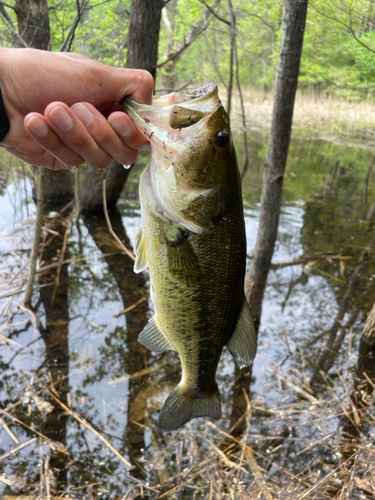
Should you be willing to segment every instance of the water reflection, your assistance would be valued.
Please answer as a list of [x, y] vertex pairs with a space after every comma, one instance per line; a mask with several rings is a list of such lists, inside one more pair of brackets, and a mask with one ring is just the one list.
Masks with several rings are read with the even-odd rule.
[[[51, 490], [78, 498], [142, 498], [158, 498], [164, 493], [181, 498], [216, 498], [248, 491], [262, 495], [262, 483], [257, 472], [259, 465], [271, 485], [273, 497], [297, 498], [355, 453], [373, 431], [370, 417], [374, 358], [373, 341], [360, 334], [375, 297], [375, 275], [373, 223], [364, 217], [364, 206], [373, 207], [375, 186], [370, 175], [367, 187], [363, 184], [372, 157], [368, 152], [299, 138], [292, 141], [277, 245], [268, 281], [259, 301], [259, 353], [252, 369], [237, 371], [229, 353], [224, 352], [217, 375], [223, 402], [223, 419], [218, 423], [208, 423], [203, 419], [195, 420], [179, 432], [162, 435], [157, 428], [158, 413], [167, 395], [180, 378], [179, 356], [171, 352], [154, 355], [136, 341], [150, 314], [147, 273], [134, 275], [132, 262], [110, 235], [103, 215], [86, 213], [77, 223], [71, 204], [45, 212], [44, 243], [32, 312], [20, 308], [21, 292], [10, 301], [6, 288], [22, 282], [22, 272], [10, 285], [10, 281], [23, 266], [30, 248], [32, 215], [31, 190], [30, 178], [10, 179], [2, 172], [3, 230], [1, 243], [2, 261], [1, 322], [0, 391], [1, 418], [22, 443], [37, 436], [37, 440], [8, 458], [1, 457], [18, 446], [3, 425], [0, 430], [0, 471], [14, 484], [0, 483], [3, 496], [46, 491], [48, 476]], [[245, 179], [244, 192], [249, 257], [255, 242], [265, 137], [254, 135], [250, 144], [253, 163]], [[130, 250], [140, 225], [136, 188], [139, 171], [132, 170], [117, 210], [110, 210], [112, 228]], [[54, 405], [53, 412], [39, 411], [35, 400], [26, 401], [22, 395], [30, 386], [44, 402]], [[118, 451], [123, 460], [89, 429], [90, 425]], [[72, 412], [68, 414], [46, 391], [47, 387]], [[333, 478], [327, 482], [331, 492], [342, 491]], [[251, 403], [251, 425], [247, 411], [248, 396]], [[340, 480], [346, 482], [345, 466]]]

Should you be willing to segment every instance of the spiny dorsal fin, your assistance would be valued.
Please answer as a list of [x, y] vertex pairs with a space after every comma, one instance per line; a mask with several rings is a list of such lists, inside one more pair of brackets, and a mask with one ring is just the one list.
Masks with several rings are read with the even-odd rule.
[[148, 253], [146, 240], [143, 234], [142, 227], [138, 232], [136, 236], [135, 253], [136, 257], [134, 265], [134, 273], [138, 273], [145, 269], [148, 265]]
[[172, 276], [177, 277], [184, 277], [188, 282], [193, 283], [196, 281], [201, 272], [198, 259], [193, 250], [187, 236], [181, 231], [178, 237], [175, 241], [168, 241], [168, 269]]
[[159, 427], [163, 430], [167, 431], [176, 430], [183, 426], [187, 422], [193, 418], [200, 417], [210, 417], [214, 419], [221, 419], [221, 407], [219, 390], [216, 386], [213, 392], [205, 397], [188, 397], [184, 396], [183, 389], [180, 383], [169, 395], [163, 407], [159, 416]]
[[246, 299], [244, 299], [239, 318], [234, 333], [226, 345], [239, 367], [242, 368], [250, 366], [256, 354], [257, 346], [257, 338], [253, 322]]
[[152, 351], [156, 353], [162, 352], [166, 350], [174, 350], [170, 343], [163, 332], [157, 321], [156, 316], [153, 316], [149, 321], [140, 334], [137, 340], [143, 345]]

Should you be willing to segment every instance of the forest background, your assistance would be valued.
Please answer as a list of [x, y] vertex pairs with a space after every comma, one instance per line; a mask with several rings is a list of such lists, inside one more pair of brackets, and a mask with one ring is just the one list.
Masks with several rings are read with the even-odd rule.
[[[299, 79], [299, 89], [305, 92], [357, 101], [365, 99], [373, 100], [375, 89], [375, 2], [371, 0], [313, 0], [309, 5]], [[230, 27], [227, 2], [212, 0], [168, 0], [163, 11], [159, 43], [158, 90], [168, 91], [186, 86], [193, 87], [214, 79], [220, 85], [226, 87], [229, 76], [231, 50]], [[57, 2], [48, 0], [51, 35], [50, 48], [54, 51], [67, 49], [115, 66], [124, 66], [126, 62], [130, 7], [130, 0], [61, 0]], [[244, 89], [271, 92], [274, 88], [283, 13], [283, 0], [240, 0], [233, 2], [238, 42], [239, 77]], [[0, 15], [3, 20], [0, 31], [1, 46], [22, 45], [13, 35], [18, 32], [15, 8], [22, 8], [23, 0], [17, 0], [14, 6], [1, 2]], [[170, 60], [170, 55], [180, 51], [179, 55]], [[208, 7], [215, 7], [215, 16]], [[9, 23], [14, 27], [14, 32], [9, 29]]]

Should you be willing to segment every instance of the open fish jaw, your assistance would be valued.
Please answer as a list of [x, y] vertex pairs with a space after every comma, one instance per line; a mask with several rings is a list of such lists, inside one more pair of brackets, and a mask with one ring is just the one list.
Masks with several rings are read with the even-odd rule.
[[212, 115], [217, 112], [221, 105], [216, 84], [212, 83], [196, 90], [192, 95], [183, 95], [175, 93], [155, 98], [152, 105], [141, 105], [130, 99], [124, 101], [124, 107], [139, 129], [151, 143], [152, 147], [150, 166], [150, 184], [155, 202], [155, 209], [173, 221], [180, 224], [190, 231], [200, 234], [208, 229], [186, 218], [183, 213], [194, 203], [215, 192], [215, 184], [203, 185], [193, 181], [189, 176], [190, 165], [193, 161], [198, 165], [206, 160], [203, 149], [207, 147], [207, 125]]

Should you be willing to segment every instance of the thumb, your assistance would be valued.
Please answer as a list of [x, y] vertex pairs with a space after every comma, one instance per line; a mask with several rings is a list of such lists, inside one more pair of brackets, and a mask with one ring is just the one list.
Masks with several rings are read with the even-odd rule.
[[138, 102], [151, 105], [154, 86], [154, 80], [152, 76], [148, 71], [107, 66], [100, 63], [96, 67], [96, 77], [91, 81], [95, 82], [91, 90], [95, 102], [91, 102], [94, 106], [99, 106], [105, 103], [119, 103], [125, 97], [131, 97]]

